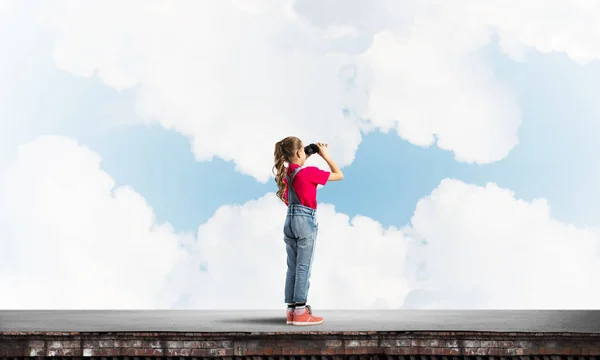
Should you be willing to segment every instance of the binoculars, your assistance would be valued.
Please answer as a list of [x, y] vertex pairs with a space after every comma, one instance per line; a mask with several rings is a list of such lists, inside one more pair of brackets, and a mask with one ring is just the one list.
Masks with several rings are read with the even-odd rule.
[[304, 147], [304, 151], [306, 155], [309, 155], [314, 154], [319, 152], [319, 149], [316, 144], [315, 145], [314, 143]]

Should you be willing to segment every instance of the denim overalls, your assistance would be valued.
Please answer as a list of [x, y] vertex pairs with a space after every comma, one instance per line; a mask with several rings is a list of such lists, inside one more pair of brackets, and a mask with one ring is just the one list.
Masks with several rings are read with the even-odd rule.
[[287, 270], [285, 286], [285, 303], [306, 303], [310, 283], [311, 267], [314, 254], [314, 250], [318, 229], [318, 223], [316, 217], [316, 210], [301, 204], [292, 185], [293, 180], [301, 168], [297, 168], [290, 176], [286, 175], [288, 186], [288, 208], [284, 228], [284, 240], [286, 244], [287, 260]]

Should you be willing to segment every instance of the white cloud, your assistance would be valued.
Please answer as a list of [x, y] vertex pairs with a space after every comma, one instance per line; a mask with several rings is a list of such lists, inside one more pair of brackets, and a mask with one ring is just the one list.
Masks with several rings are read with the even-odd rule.
[[[197, 308], [281, 308], [283, 304], [283, 289], [286, 266], [285, 247], [281, 234], [286, 207], [271, 193], [242, 205], [227, 205], [219, 208], [211, 219], [199, 227], [197, 239], [173, 231], [169, 224], [157, 224], [152, 210], [141, 196], [129, 187], [116, 187], [113, 179], [101, 169], [99, 155], [68, 138], [44, 136], [20, 147], [17, 158], [8, 169], [0, 187], [0, 266], [0, 281], [3, 285], [0, 308], [168, 308], [174, 306]], [[321, 234], [319, 238], [310, 299], [314, 306], [368, 308], [385, 300], [399, 304], [408, 290], [401, 275], [406, 242], [398, 229], [384, 229], [372, 219], [358, 217], [351, 219], [336, 212], [332, 206], [324, 205], [321, 210]], [[359, 288], [373, 291], [359, 293]], [[240, 294], [245, 296], [240, 306]]]
[[600, 290], [591, 285], [600, 275], [600, 232], [593, 228], [579, 228], [553, 219], [548, 205], [544, 199], [537, 199], [531, 202], [515, 199], [514, 194], [491, 183], [483, 187], [467, 184], [457, 180], [445, 179], [431, 194], [418, 202], [412, 221], [411, 227], [406, 230], [414, 239], [408, 252], [409, 260], [407, 271], [411, 287], [415, 289], [407, 298], [406, 307], [442, 308], [573, 309], [597, 308]]
[[[237, 169], [266, 182], [271, 174], [273, 145], [278, 140], [292, 133], [309, 142], [323, 140], [335, 144], [331, 150], [341, 166], [350, 163], [361, 139], [360, 130], [344, 117], [341, 110], [345, 98], [340, 89], [339, 69], [348, 60], [342, 55], [325, 54], [324, 40], [289, 11], [287, 2], [278, 2], [263, 6], [227, 2], [159, 2], [129, 3], [124, 7], [120, 1], [107, 1], [84, 3], [67, 1], [52, 10], [59, 14], [52, 18], [58, 32], [54, 56], [58, 67], [82, 76], [91, 76], [96, 73], [107, 84], [118, 89], [140, 86], [137, 102], [139, 113], [145, 121], [157, 121], [166, 128], [176, 130], [191, 138], [193, 151], [198, 160], [208, 160], [217, 155], [226, 160], [235, 162]], [[108, 17], [111, 23], [110, 30], [105, 27]]]
[[[99, 155], [69, 139], [60, 137], [41, 137], [23, 146], [0, 184], [0, 280], [3, 285], [0, 308], [171, 308], [237, 309], [241, 308], [271, 309], [282, 308], [285, 271], [285, 247], [281, 236], [286, 207], [271, 193], [240, 205], [221, 206], [206, 223], [200, 225], [196, 237], [177, 233], [167, 224], [157, 224], [152, 210], [141, 196], [129, 187], [116, 187], [113, 179], [101, 169]], [[597, 229], [583, 229], [553, 220], [545, 200], [526, 202], [515, 198], [511, 192], [492, 184], [481, 187], [446, 178], [430, 195], [418, 202], [410, 225], [402, 229], [385, 228], [370, 218], [358, 216], [351, 219], [327, 204], [320, 204], [318, 237], [309, 300], [317, 308], [395, 308], [400, 306], [430, 308], [597, 308], [598, 290], [589, 285], [600, 275], [600, 234]]]
[[161, 295], [162, 284], [172, 267], [185, 253], [179, 246], [181, 235], [176, 234], [168, 224], [156, 224], [152, 210], [143, 198], [129, 187], [116, 187], [112, 178], [100, 169], [98, 155], [70, 139], [50, 136], [39, 138], [20, 147], [17, 158], [7, 170], [0, 189], [0, 221], [4, 222], [0, 228], [0, 281], [3, 285], [0, 308], [152, 308], [169, 306], [174, 299]]
[[[486, 2], [467, 0], [449, 3], [436, 1], [299, 1], [139, 2], [99, 1], [81, 2], [72, 0], [53, 2], [46, 14], [56, 30], [55, 61], [60, 68], [81, 76], [97, 75], [108, 85], [118, 89], [138, 86], [138, 112], [144, 121], [156, 121], [189, 137], [197, 160], [207, 160], [217, 156], [235, 163], [238, 170], [262, 181], [268, 181], [273, 142], [289, 134], [295, 134], [307, 141], [323, 140], [331, 143], [333, 154], [342, 166], [351, 163], [361, 139], [360, 129], [396, 130], [401, 137], [421, 147], [435, 144], [453, 153], [458, 161], [488, 163], [503, 159], [517, 143], [520, 114], [513, 95], [495, 75], [478, 51], [498, 36], [501, 48], [513, 58], [522, 61], [530, 47], [543, 52], [561, 51], [582, 63], [598, 58], [600, 51], [599, 7], [597, 1], [502, 1]], [[350, 116], [342, 115], [343, 107]]]
[[519, 111], [510, 92], [495, 79], [491, 71], [476, 55], [453, 54], [458, 50], [441, 46], [435, 39], [442, 37], [433, 31], [429, 23], [413, 28], [410, 41], [405, 42], [388, 31], [377, 34], [372, 46], [363, 56], [364, 63], [372, 67], [374, 81], [365, 115], [380, 129], [395, 129], [401, 137], [418, 146], [429, 146], [435, 143], [442, 149], [453, 151], [458, 161], [485, 163], [497, 161], [507, 156], [509, 152], [518, 142], [517, 132], [520, 125]]
[[[178, 282], [172, 284], [172, 290], [183, 294], [188, 299], [185, 306], [197, 308], [239, 309], [241, 305], [245, 308], [270, 309], [280, 308], [283, 303], [286, 263], [285, 246], [282, 235], [282, 227], [285, 217], [285, 206], [271, 193], [262, 198], [239, 205], [222, 206], [209, 221], [199, 227], [197, 243], [189, 250], [192, 255], [188, 263], [181, 263], [176, 271]], [[347, 215], [336, 213], [332, 205], [321, 205], [319, 211], [319, 231], [309, 294], [310, 303], [319, 308], [343, 309], [372, 308], [401, 303], [408, 290], [402, 273], [405, 254], [406, 240], [398, 229], [383, 229], [381, 225], [370, 218], [356, 217], [350, 220]], [[200, 274], [196, 271], [204, 266], [209, 273]], [[195, 273], [199, 275], [190, 278], [182, 275]], [[243, 306], [239, 303], [243, 293]]]
[[[504, 1], [496, 0], [486, 5], [480, 12], [489, 24], [496, 29], [502, 41], [512, 46], [516, 40], [525, 47], [531, 47], [542, 53], [557, 52], [564, 52], [575, 61], [584, 64], [600, 58], [600, 28], [598, 24], [600, 19], [600, 1], [595, 0], [553, 1], [534, 0], [525, 2], [516, 0]], [[479, 2], [471, 1], [468, 6], [482, 6]], [[503, 49], [512, 57], [512, 50], [507, 46]], [[518, 60], [520, 51], [514, 57]]]

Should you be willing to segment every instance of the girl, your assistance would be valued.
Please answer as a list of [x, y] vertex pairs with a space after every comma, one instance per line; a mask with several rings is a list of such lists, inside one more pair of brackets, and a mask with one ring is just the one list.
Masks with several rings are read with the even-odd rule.
[[[303, 167], [307, 158], [302, 141], [295, 137], [288, 137], [276, 143], [274, 155], [275, 164], [273, 169], [278, 187], [277, 196], [288, 206], [287, 215], [284, 226], [284, 240], [286, 244], [287, 260], [287, 270], [285, 286], [285, 301], [288, 305], [287, 312], [287, 324], [300, 325], [313, 325], [323, 323], [323, 318], [312, 315], [311, 307], [306, 304], [310, 281], [311, 269], [318, 226], [316, 218], [316, 190], [318, 184], [324, 185], [329, 181], [335, 181], [343, 179], [343, 174], [328, 154], [327, 144], [317, 142], [318, 153], [328, 164], [331, 171], [325, 171], [313, 166]], [[285, 162], [289, 164], [286, 169]]]

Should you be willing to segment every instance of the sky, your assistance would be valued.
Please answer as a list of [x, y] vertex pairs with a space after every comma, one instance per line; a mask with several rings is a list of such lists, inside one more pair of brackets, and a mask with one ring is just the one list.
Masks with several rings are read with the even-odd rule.
[[[600, 275], [600, 173], [596, 154], [600, 153], [600, 106], [596, 100], [600, 78], [600, 1], [475, 1], [393, 0], [101, 1], [0, 1], [0, 203], [0, 309], [282, 309], [286, 261], [282, 230], [286, 206], [275, 197], [276, 186], [271, 172], [274, 143], [291, 134], [307, 142], [325, 141], [345, 175], [343, 181], [328, 184], [318, 190], [319, 231], [308, 299], [315, 309], [598, 309], [600, 290], [593, 286]], [[327, 169], [323, 160], [311, 157], [307, 164]]]

